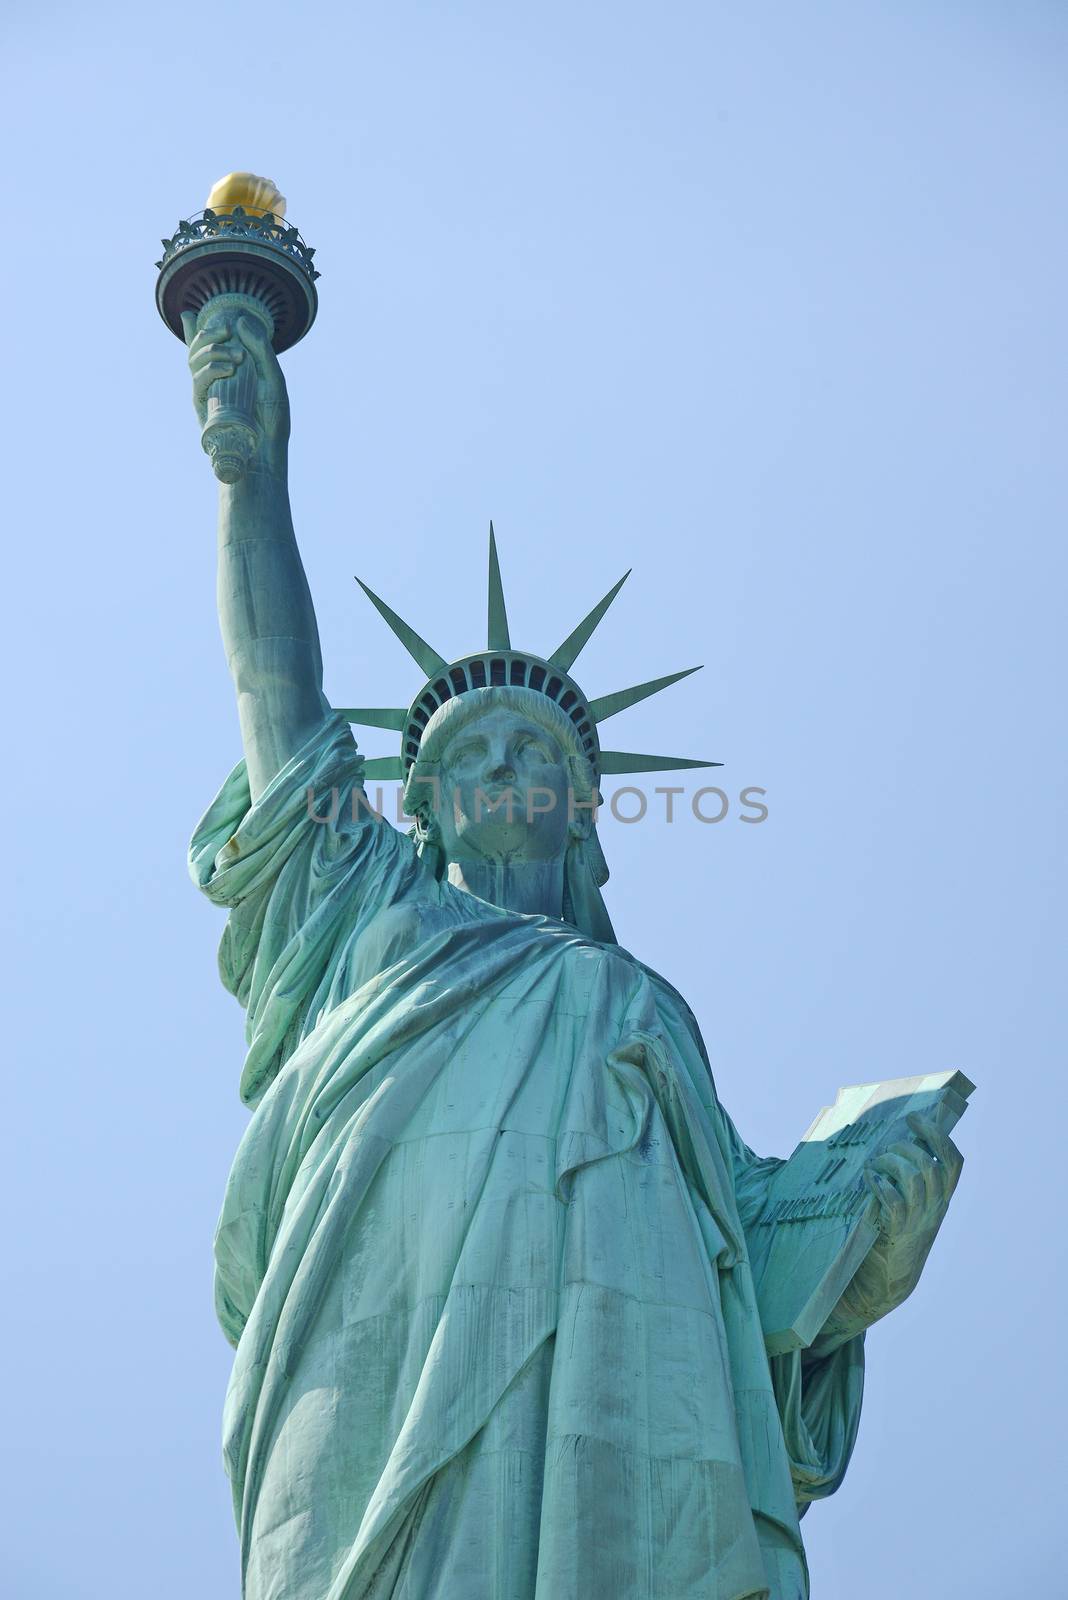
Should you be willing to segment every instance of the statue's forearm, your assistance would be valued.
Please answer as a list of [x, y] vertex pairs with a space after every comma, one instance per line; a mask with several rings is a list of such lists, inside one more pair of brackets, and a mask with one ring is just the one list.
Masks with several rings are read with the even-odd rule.
[[227, 660], [236, 689], [243, 742], [253, 796], [258, 795], [312, 732], [323, 716], [321, 655], [312, 600], [294, 534], [284, 471], [253, 470], [233, 485], [220, 484], [219, 523], [218, 606]]

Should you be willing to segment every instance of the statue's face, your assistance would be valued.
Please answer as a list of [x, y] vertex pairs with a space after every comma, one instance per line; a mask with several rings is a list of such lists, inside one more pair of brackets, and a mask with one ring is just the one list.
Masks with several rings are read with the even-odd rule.
[[569, 838], [569, 770], [560, 743], [541, 726], [498, 705], [459, 729], [442, 751], [440, 803], [438, 813], [442, 847], [448, 860], [457, 862], [472, 858], [552, 861], [563, 857]]

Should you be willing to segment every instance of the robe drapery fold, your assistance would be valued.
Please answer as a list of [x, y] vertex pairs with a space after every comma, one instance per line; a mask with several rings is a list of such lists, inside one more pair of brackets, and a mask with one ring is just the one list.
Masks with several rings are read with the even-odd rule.
[[248, 1053], [241, 1088], [253, 1114], [234, 1164], [216, 1237], [216, 1304], [236, 1354], [225, 1414], [225, 1456], [240, 1531], [245, 1600], [565, 1600], [603, 1592], [628, 1600], [799, 1600], [808, 1593], [798, 1509], [838, 1486], [851, 1453], [862, 1398], [862, 1340], [817, 1361], [766, 1357], [744, 1237], [770, 1170], [742, 1144], [718, 1101], [696, 1023], [675, 990], [620, 948], [592, 941], [557, 919], [508, 913], [435, 879], [405, 838], [361, 803], [361, 764], [346, 723], [332, 716], [253, 805], [239, 765], [194, 834], [191, 861], [197, 883], [230, 913], [219, 954], [222, 980], [247, 1009]]

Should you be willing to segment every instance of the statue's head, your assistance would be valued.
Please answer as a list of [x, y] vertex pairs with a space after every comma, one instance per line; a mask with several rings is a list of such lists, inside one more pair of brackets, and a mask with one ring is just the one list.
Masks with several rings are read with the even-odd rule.
[[475, 689], [442, 705], [428, 721], [405, 786], [405, 809], [414, 817], [417, 841], [439, 851], [445, 863], [481, 858], [521, 861], [559, 861], [589, 840], [593, 829], [595, 796], [594, 772], [574, 725], [553, 701], [528, 688], [501, 687]]
[[513, 648], [491, 524], [487, 648], [477, 654], [449, 661], [360, 581], [376, 608], [428, 677], [408, 708], [347, 708], [342, 713], [355, 723], [397, 730], [401, 735], [401, 755], [367, 760], [367, 777], [402, 779], [406, 812], [414, 818], [418, 846], [440, 874], [450, 863], [476, 859], [564, 863], [564, 918], [600, 940], [613, 938], [599, 889], [609, 875], [597, 838], [593, 807], [599, 775], [671, 770], [717, 765], [699, 760], [604, 750], [599, 741], [598, 724], [697, 670], [691, 668], [589, 700], [570, 674], [571, 667], [625, 580], [621, 578], [555, 651], [544, 657]]
[[474, 688], [445, 702], [428, 719], [404, 787], [404, 810], [414, 818], [414, 834], [421, 855], [440, 877], [451, 862], [555, 863], [563, 867], [563, 917], [592, 938], [611, 943], [615, 938], [600, 890], [610, 874], [597, 838], [595, 773], [577, 726], [556, 703], [534, 689], [501, 685]]

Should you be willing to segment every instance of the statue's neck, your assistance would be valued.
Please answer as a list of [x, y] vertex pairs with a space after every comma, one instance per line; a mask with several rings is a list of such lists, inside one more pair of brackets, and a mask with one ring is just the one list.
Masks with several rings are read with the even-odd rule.
[[541, 914], [560, 919], [563, 915], [564, 887], [564, 859], [553, 861], [526, 861], [509, 858], [484, 857], [449, 862], [447, 876], [451, 884], [504, 909], [525, 914]]

